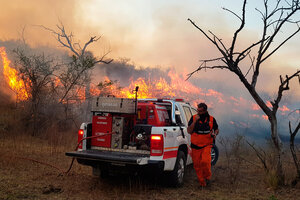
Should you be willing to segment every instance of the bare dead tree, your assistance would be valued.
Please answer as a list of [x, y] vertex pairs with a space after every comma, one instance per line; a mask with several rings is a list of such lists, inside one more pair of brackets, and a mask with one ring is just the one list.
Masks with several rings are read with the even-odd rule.
[[59, 77], [63, 80], [65, 80], [65, 92], [60, 100], [61, 103], [65, 100], [69, 93], [78, 83], [82, 77], [88, 78], [86, 73], [91, 69], [98, 63], [102, 63], [107, 64], [111, 63], [114, 59], [105, 59], [109, 53], [109, 51], [105, 53], [99, 58], [94, 57], [91, 53], [87, 51], [88, 46], [93, 43], [99, 41], [100, 37], [92, 36], [82, 47], [80, 43], [74, 41], [74, 37], [73, 33], [67, 33], [63, 24], [61, 23], [56, 26], [58, 30], [54, 30], [41, 25], [41, 27], [49, 31], [55, 36], [57, 41], [64, 47], [70, 50], [73, 55], [72, 60], [69, 64], [67, 71], [68, 73], [64, 73], [62, 77]]
[[[277, 95], [272, 102], [271, 100], [272, 108], [269, 108], [256, 89], [257, 82], [261, 69], [263, 63], [269, 58], [288, 41], [296, 35], [300, 30], [299, 21], [293, 19], [300, 10], [300, 5], [299, 0], [279, 0], [273, 1], [263, 0], [264, 5], [262, 10], [256, 9], [261, 16], [263, 25], [261, 37], [258, 41], [254, 42], [243, 50], [236, 50], [238, 45], [237, 42], [241, 32], [244, 28], [246, 23], [246, 8], [247, 0], [243, 0], [242, 14], [240, 15], [226, 8], [222, 9], [231, 13], [240, 21], [240, 25], [234, 33], [230, 46], [226, 46], [222, 39], [210, 31], [206, 32], [190, 19], [187, 20], [207, 38], [223, 56], [211, 59], [203, 60], [199, 67], [188, 75], [188, 79], [197, 72], [202, 70], [211, 69], [226, 69], [237, 75], [240, 80], [256, 102], [268, 117], [271, 127], [271, 137], [276, 150], [277, 164], [277, 174], [280, 184], [284, 184], [284, 176], [282, 164], [282, 156], [283, 150], [282, 143], [279, 137], [277, 125], [277, 120], [276, 116], [282, 96], [284, 91], [289, 90], [289, 84], [292, 79], [299, 76], [300, 72], [299, 70], [293, 74], [285, 77], [285, 78], [280, 77], [280, 83]], [[286, 35], [284, 39], [279, 42], [279, 44], [274, 44], [275, 39], [279, 39], [279, 35], [283, 30], [283, 26], [288, 24], [296, 27], [295, 31]], [[246, 58], [250, 59], [250, 64], [246, 69], [242, 68], [241, 60], [242, 62]], [[254, 57], [251, 53], [255, 50], [257, 50]], [[252, 71], [252, 75], [249, 79], [247, 76]]]
[[[294, 163], [295, 166], [297, 171], [297, 175], [296, 177], [292, 183], [292, 185], [296, 185], [300, 179], [300, 163], [297, 156], [295, 149], [295, 145], [294, 144], [295, 138], [300, 128], [300, 122], [299, 120], [298, 124], [294, 130], [295, 131], [292, 131], [291, 122], [292, 121], [289, 121], [289, 125], [290, 139], [290, 148]], [[300, 110], [300, 109], [298, 110], [299, 112]]]

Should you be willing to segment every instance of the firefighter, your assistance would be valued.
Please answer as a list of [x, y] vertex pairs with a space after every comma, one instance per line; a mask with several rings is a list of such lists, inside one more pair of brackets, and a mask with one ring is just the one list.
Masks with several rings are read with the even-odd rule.
[[201, 186], [206, 186], [210, 183], [211, 175], [211, 149], [214, 141], [219, 132], [218, 125], [214, 117], [208, 114], [207, 109], [207, 105], [204, 103], [200, 103], [197, 107], [198, 114], [192, 116], [188, 124], [187, 132], [191, 135], [191, 139], [192, 157], [194, 168], [196, 172], [199, 182]]

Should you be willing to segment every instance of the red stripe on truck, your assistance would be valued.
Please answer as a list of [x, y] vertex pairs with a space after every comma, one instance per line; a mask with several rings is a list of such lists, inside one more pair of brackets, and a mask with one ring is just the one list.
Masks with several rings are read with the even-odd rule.
[[176, 159], [178, 150], [173, 150], [175, 151], [165, 151], [164, 154], [163, 159], [165, 159], [174, 158], [175, 157]]

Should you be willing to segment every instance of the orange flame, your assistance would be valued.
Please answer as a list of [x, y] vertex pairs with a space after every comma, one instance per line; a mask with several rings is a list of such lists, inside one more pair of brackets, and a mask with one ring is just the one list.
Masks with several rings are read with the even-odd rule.
[[10, 67], [11, 61], [8, 59], [5, 48], [4, 47], [0, 47], [0, 54], [2, 59], [3, 67], [3, 74], [5, 78], [6, 81], [10, 87], [17, 95], [17, 100], [22, 101], [27, 100], [30, 96], [31, 95], [27, 92], [25, 83], [24, 82], [20, 77], [18, 73], [14, 68]]
[[189, 82], [186, 81], [183, 77], [183, 75], [176, 74], [174, 71], [169, 71], [168, 75], [171, 79], [171, 84], [173, 92], [174, 90], [174, 89], [180, 92], [188, 93], [199, 94], [201, 93], [201, 89], [195, 86]]
[[60, 79], [57, 77], [55, 77], [54, 82], [54, 86], [56, 87], [63, 86], [63, 84], [62, 84]]
[[287, 112], [291, 110], [286, 106], [284, 104], [283, 107], [281, 107], [278, 109], [282, 112]]
[[98, 96], [102, 93], [101, 92], [95, 85], [91, 85], [90, 88], [90, 92], [91, 96]]
[[[185, 80], [184, 75], [180, 75], [173, 71], [169, 71], [168, 76], [169, 80], [167, 81], [165, 78], [161, 77], [157, 79], [144, 78], [140, 77], [135, 80], [131, 80], [129, 87], [121, 88], [118, 83], [110, 84], [112, 85], [106, 84], [104, 88], [90, 87], [90, 93], [92, 96], [107, 95], [112, 95], [116, 97], [123, 98], [135, 98], [135, 91], [136, 86], [139, 86], [138, 94], [138, 98], [183, 98], [191, 103], [196, 106], [200, 102], [205, 102], [202, 97], [209, 97], [217, 100], [218, 103], [225, 103], [224, 96], [223, 94], [212, 89], [204, 90], [200, 88]], [[107, 77], [105, 77], [104, 83], [109, 83], [112, 81]], [[212, 102], [206, 102], [211, 106], [212, 106]]]
[[75, 92], [76, 96], [76, 100], [77, 98], [81, 103], [85, 101], [86, 99], [86, 94], [85, 87], [81, 87], [76, 89], [76, 94]]
[[139, 77], [136, 81], [131, 81], [131, 83], [128, 87], [121, 90], [121, 96], [129, 98], [134, 98], [135, 96], [136, 95], [132, 92], [135, 90], [136, 86], [139, 86], [139, 90], [138, 97], [141, 98], [150, 98], [154, 97], [154, 93], [155, 93], [153, 86], [150, 82], [146, 83], [146, 82], [143, 78]]
[[268, 116], [266, 115], [262, 115], [262, 117], [264, 120], [268, 120]]
[[[130, 98], [134, 98], [135, 96], [134, 89], [135, 91], [136, 86], [139, 86], [138, 98], [154, 98], [177, 97], [185, 97], [184, 93], [185, 94], [194, 94], [201, 95], [201, 89], [186, 81], [185, 81], [183, 77], [176, 73], [171, 71], [167, 74], [171, 80], [168, 84], [167, 80], [161, 77], [155, 80], [147, 79], [141, 77], [135, 80], [136, 81], [131, 80], [130, 86], [124, 88], [118, 89], [118, 85], [111, 85], [109, 89], [110, 89], [111, 94], [117, 97]], [[106, 81], [109, 80], [106, 76]]]

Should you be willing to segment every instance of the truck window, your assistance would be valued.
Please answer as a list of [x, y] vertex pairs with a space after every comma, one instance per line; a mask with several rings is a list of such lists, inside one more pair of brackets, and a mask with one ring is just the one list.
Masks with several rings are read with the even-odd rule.
[[187, 121], [188, 122], [192, 116], [192, 114], [190, 108], [186, 106], [183, 106], [183, 108]]
[[172, 108], [170, 103], [157, 103], [157, 102], [154, 104], [158, 105], [165, 106], [165, 107], [167, 111], [167, 113], [163, 113], [163, 117], [164, 117], [166, 123], [168, 123], [165, 125], [169, 126], [171, 125], [171, 121], [172, 115], [171, 116]]

